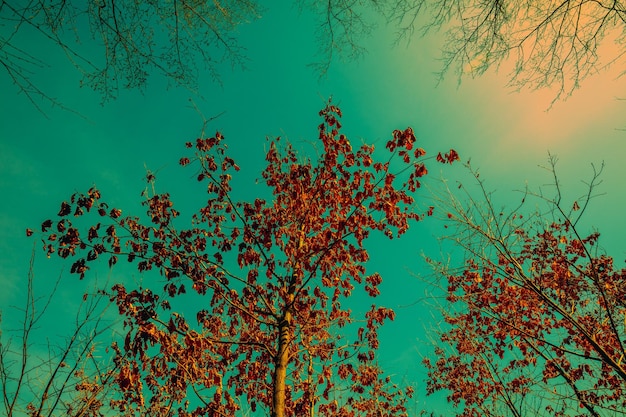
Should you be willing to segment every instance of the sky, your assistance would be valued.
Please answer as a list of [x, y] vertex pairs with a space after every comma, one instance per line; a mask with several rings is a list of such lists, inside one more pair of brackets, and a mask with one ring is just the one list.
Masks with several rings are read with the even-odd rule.
[[[626, 78], [618, 78], [618, 67], [592, 75], [568, 99], [551, 104], [555, 92], [548, 90], [514, 92], [507, 87], [506, 63], [499, 72], [492, 70], [477, 79], [466, 78], [459, 84], [453, 74], [438, 82], [441, 36], [437, 33], [394, 46], [394, 28], [382, 25], [362, 42], [368, 52], [358, 61], [334, 61], [327, 75], [321, 79], [309, 65], [316, 60], [315, 20], [303, 10], [287, 8], [268, 8], [259, 20], [239, 28], [239, 40], [247, 49], [247, 69], [224, 67], [220, 86], [206, 74], [201, 74], [199, 95], [170, 86], [160, 77], [152, 77], [145, 92], [121, 91], [117, 99], [101, 105], [99, 95], [79, 86], [80, 75], [64, 57], [48, 43], [26, 33], [19, 41], [33, 48], [49, 66], [32, 75], [49, 94], [83, 116], [41, 103], [45, 116], [36, 110], [4, 74], [0, 72], [0, 195], [4, 196], [0, 211], [0, 284], [0, 305], [6, 321], [25, 295], [24, 283], [33, 242], [23, 233], [27, 227], [36, 228], [43, 220], [57, 213], [60, 202], [76, 191], [84, 191], [96, 184], [106, 199], [129, 212], [138, 211], [146, 168], [156, 172], [159, 186], [173, 194], [174, 201], [188, 201], [185, 185], [192, 182], [176, 163], [184, 153], [184, 143], [199, 136], [203, 119], [221, 114], [207, 126], [208, 132], [221, 131], [241, 169], [241, 197], [254, 198], [253, 180], [262, 170], [266, 137], [283, 136], [306, 151], [306, 142], [317, 137], [318, 113], [330, 96], [343, 109], [345, 133], [355, 142], [377, 143], [381, 148], [394, 129], [413, 127], [420, 145], [432, 154], [453, 148], [480, 171], [497, 204], [510, 205], [517, 201], [516, 189], [545, 187], [552, 180], [544, 169], [549, 153], [559, 156], [558, 172], [567, 199], [574, 200], [582, 195], [592, 172], [591, 164], [605, 163], [599, 194], [590, 207], [584, 227], [602, 232], [601, 244], [616, 260], [616, 266], [622, 268], [626, 254], [621, 244], [624, 228], [626, 130]], [[397, 319], [382, 329], [381, 364], [389, 373], [416, 384], [418, 407], [440, 406], [423, 395], [424, 371], [420, 364], [422, 355], [432, 354], [428, 341], [441, 318], [427, 297], [429, 291], [417, 276], [431, 273], [421, 254], [439, 255], [438, 237], [447, 231], [436, 219], [416, 225], [401, 241], [376, 241], [368, 269], [380, 271], [384, 281], [379, 302], [397, 310]], [[63, 301], [52, 310], [52, 323], [72, 312], [76, 293], [82, 294], [87, 283], [77, 281], [61, 263], [37, 253], [35, 268], [39, 291], [44, 294], [63, 272], [59, 295]], [[436, 188], [443, 177], [451, 184], [472, 182], [470, 176], [460, 165], [444, 168], [433, 164], [427, 184]], [[418, 195], [419, 204], [429, 205], [428, 189]], [[49, 336], [60, 336], [60, 327]]]

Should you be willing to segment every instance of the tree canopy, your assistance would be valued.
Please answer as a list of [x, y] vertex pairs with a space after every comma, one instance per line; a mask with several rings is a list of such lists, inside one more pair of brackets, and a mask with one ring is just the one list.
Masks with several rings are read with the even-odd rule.
[[[116, 382], [120, 393], [109, 405], [122, 415], [233, 415], [245, 402], [251, 410], [278, 417], [289, 415], [363, 416], [406, 415], [405, 400], [412, 395], [412, 387], [398, 388], [377, 365], [378, 327], [395, 316], [393, 310], [372, 304], [362, 317], [356, 317], [345, 304], [357, 287], [375, 299], [383, 278], [376, 272], [366, 273], [365, 264], [369, 257], [365, 244], [373, 232], [393, 238], [403, 236], [410, 224], [429, 214], [413, 211], [414, 196], [426, 171], [424, 150], [417, 146], [412, 128], [394, 131], [382, 158], [369, 144], [353, 149], [341, 126], [339, 108], [329, 103], [320, 113], [318, 159], [299, 158], [293, 147], [278, 138], [269, 142], [262, 178], [273, 200], [234, 201], [231, 180], [240, 168], [228, 154], [222, 133], [186, 144], [196, 152], [180, 159], [180, 165], [196, 167], [196, 177], [206, 193], [206, 204], [191, 217], [190, 226], [184, 224], [168, 193], [157, 193], [154, 174], [148, 173], [144, 204], [147, 216], [124, 216], [119, 208], [109, 206], [95, 187], [62, 203], [56, 220], [46, 220], [41, 227], [45, 253], [72, 260], [71, 273], [87, 279], [91, 268], [103, 259], [112, 267], [122, 259], [134, 264], [141, 274], [160, 275], [162, 280], [145, 279], [146, 286], [131, 289], [128, 282], [118, 282], [107, 292], [124, 319], [125, 337], [123, 344], [113, 344]], [[432, 158], [450, 164], [459, 158], [453, 150]]]
[[623, 45], [626, 38], [626, 5], [619, 1], [577, 1], [557, 0], [491, 1], [461, 0], [452, 2], [441, 0], [401, 0], [393, 11], [393, 15], [397, 21], [401, 37], [410, 38], [415, 31], [427, 32], [440, 29], [445, 30], [445, 41], [442, 53], [442, 75], [453, 70], [459, 77], [480, 75], [490, 68], [497, 68], [510, 57], [515, 63], [510, 70], [510, 85], [517, 88], [557, 87], [557, 98], [574, 91], [585, 77], [609, 66], [622, 64], [626, 50]]
[[[558, 96], [571, 93], [585, 77], [610, 65], [623, 63], [626, 13], [626, 6], [620, 1], [544, 1], [530, 0], [515, 2], [464, 0], [455, 1], [433, 0], [366, 1], [338, 0], [326, 2], [295, 2], [300, 9], [315, 15], [317, 20], [318, 55], [310, 57], [318, 73], [323, 75], [336, 57], [355, 59], [368, 49], [366, 39], [376, 27], [388, 23], [397, 34], [397, 41], [409, 41], [416, 36], [441, 30], [445, 39], [442, 52], [441, 76], [451, 71], [459, 77], [480, 75], [490, 68], [496, 68], [511, 57], [515, 63], [510, 72], [510, 83], [514, 88], [558, 86]], [[144, 88], [151, 73], [161, 74], [174, 83], [195, 91], [199, 74], [209, 73], [217, 81], [224, 61], [241, 67], [246, 59], [245, 46], [238, 41], [237, 27], [262, 17], [262, 12], [273, 5], [263, 5], [252, 0], [198, 2], [185, 0], [148, 2], [133, 0], [104, 0], [86, 4], [68, 1], [48, 0], [23, 4], [8, 0], [0, 5], [0, 21], [6, 26], [0, 37], [0, 63], [13, 83], [38, 106], [40, 97], [58, 103], [32, 79], [33, 71], [45, 64], [37, 51], [31, 51], [20, 38], [35, 34], [58, 45], [60, 52], [66, 55], [83, 76], [82, 83], [98, 91], [104, 99], [115, 97], [120, 88]]]
[[234, 32], [238, 25], [256, 19], [261, 11], [255, 1], [237, 0], [221, 3], [183, 0], [148, 2], [133, 0], [105, 0], [86, 3], [66, 1], [26, 2], [4, 1], [0, 7], [0, 21], [11, 29], [0, 36], [0, 63], [15, 85], [31, 99], [48, 98], [47, 93], [32, 81], [31, 74], [34, 67], [44, 65], [38, 52], [25, 50], [18, 38], [25, 35], [39, 36], [56, 44], [83, 76], [82, 83], [100, 93], [105, 100], [116, 96], [120, 88], [143, 89], [151, 73], [160, 73], [175, 83], [194, 90], [198, 75], [207, 71], [217, 77], [217, 65], [223, 61], [239, 64], [243, 62], [243, 54]]

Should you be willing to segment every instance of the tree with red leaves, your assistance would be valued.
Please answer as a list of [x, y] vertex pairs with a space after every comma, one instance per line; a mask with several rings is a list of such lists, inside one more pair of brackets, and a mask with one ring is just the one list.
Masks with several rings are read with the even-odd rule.
[[[320, 113], [319, 140], [323, 150], [315, 163], [299, 158], [292, 146], [277, 139], [270, 141], [262, 178], [272, 194], [272, 200], [233, 201], [230, 177], [240, 169], [228, 155], [221, 133], [186, 144], [196, 152], [179, 160], [182, 166], [197, 166], [197, 180], [205, 186], [207, 202], [191, 219], [191, 226], [184, 229], [168, 193], [155, 193], [154, 175], [149, 172], [145, 204], [148, 218], [123, 216], [120, 209], [108, 207], [95, 187], [62, 203], [59, 218], [42, 223], [45, 252], [74, 260], [70, 271], [82, 278], [104, 257], [112, 267], [122, 258], [135, 265], [139, 272], [159, 271], [165, 282], [151, 281], [151, 288], [129, 288], [121, 281], [109, 293], [124, 318], [125, 342], [112, 348], [120, 370], [116, 379], [121, 394], [112, 403], [121, 415], [233, 416], [244, 402], [251, 413], [274, 416], [406, 416], [405, 399], [411, 395], [411, 388], [399, 389], [377, 366], [378, 328], [387, 320], [394, 320], [393, 310], [374, 305], [358, 320], [344, 304], [358, 285], [373, 298], [379, 294], [380, 274], [365, 272], [369, 253], [363, 244], [374, 231], [392, 238], [401, 236], [421, 215], [412, 211], [414, 193], [420, 186], [420, 178], [428, 172], [423, 163], [425, 151], [415, 146], [413, 129], [396, 130], [386, 145], [388, 156], [381, 161], [373, 146], [364, 145], [354, 151], [347, 137], [341, 133], [340, 109], [329, 103]], [[459, 158], [452, 150], [437, 159], [448, 164]], [[79, 227], [74, 217], [88, 217], [87, 226]]]
[[470, 196], [468, 204], [463, 204], [451, 193], [445, 198], [450, 220], [456, 231], [452, 240], [465, 252], [466, 260], [461, 269], [441, 268], [448, 305], [445, 309], [446, 326], [442, 331], [435, 361], [424, 360], [429, 371], [428, 392], [446, 391], [450, 402], [459, 409], [459, 416], [617, 416], [626, 414], [626, 366], [624, 362], [626, 337], [626, 269], [616, 269], [613, 259], [599, 248], [599, 236], [597, 232], [586, 235], [581, 232], [580, 222], [602, 170], [595, 170], [585, 196], [570, 204], [564, 203], [555, 171], [556, 158], [550, 157], [550, 167], [556, 187], [556, 198], [547, 198], [541, 193], [527, 193], [521, 203], [532, 197], [547, 201], [548, 211], [524, 214], [522, 205], [508, 214], [496, 210], [492, 198], [473, 170], [483, 194], [482, 201]]

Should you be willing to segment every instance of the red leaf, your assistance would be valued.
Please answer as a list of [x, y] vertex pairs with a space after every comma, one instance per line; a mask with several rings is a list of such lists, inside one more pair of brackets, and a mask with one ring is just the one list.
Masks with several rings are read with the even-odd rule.
[[85, 273], [89, 268], [85, 263], [85, 259], [79, 259], [72, 264], [70, 271], [71, 273], [75, 273], [80, 275], [80, 276], [81, 281], [84, 277]]
[[426, 153], [426, 151], [424, 149], [420, 148], [416, 148], [416, 150], [414, 152], [414, 157], [417, 158], [418, 158], [425, 155]]
[[91, 227], [88, 232], [88, 240], [90, 241], [98, 237], [98, 232], [97, 232], [100, 226], [100, 222], [96, 225]]
[[446, 158], [448, 163], [452, 164], [453, 162], [458, 160], [460, 159], [458, 154], [455, 150], [451, 149], [447, 155], [446, 153]]
[[415, 176], [419, 178], [425, 176], [428, 172], [424, 164], [419, 163], [415, 165], [416, 170], [415, 171]]
[[42, 232], [46, 232], [52, 225], [52, 221], [51, 220], [47, 220], [42, 223], [41, 228]]
[[99, 190], [94, 187], [93, 187], [89, 189], [88, 194], [92, 199], [97, 200], [101, 198], [101, 194], [100, 194]]
[[60, 210], [58, 213], [58, 216], [61, 217], [67, 216], [71, 211], [71, 206], [66, 202], [62, 202]]

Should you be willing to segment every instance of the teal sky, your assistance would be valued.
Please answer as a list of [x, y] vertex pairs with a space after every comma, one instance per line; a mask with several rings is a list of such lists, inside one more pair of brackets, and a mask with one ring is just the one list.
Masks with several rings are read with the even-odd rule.
[[[317, 138], [318, 113], [329, 96], [343, 109], [345, 132], [353, 142], [375, 143], [382, 148], [394, 129], [412, 126], [421, 144], [431, 155], [454, 147], [464, 161], [470, 158], [495, 194], [496, 204], [513, 204], [511, 191], [523, 188], [527, 182], [534, 189], [551, 182], [548, 174], [537, 166], [546, 164], [548, 151], [559, 156], [558, 172], [569, 200], [580, 197], [591, 174], [591, 163], [606, 162], [600, 193], [587, 214], [585, 228], [597, 227], [603, 235], [601, 243], [621, 268], [626, 257], [622, 243], [626, 227], [623, 214], [626, 197], [626, 130], [626, 100], [626, 78], [616, 78], [622, 69], [613, 68], [588, 77], [570, 99], [558, 102], [546, 113], [555, 92], [546, 90], [514, 92], [507, 88], [506, 66], [476, 79], [464, 79], [459, 87], [453, 73], [438, 85], [440, 35], [435, 34], [393, 47], [394, 29], [383, 25], [362, 41], [368, 52], [357, 62], [334, 61], [327, 76], [321, 79], [308, 65], [316, 60], [315, 19], [294, 8], [269, 8], [261, 19], [239, 29], [239, 40], [247, 49], [247, 70], [223, 68], [221, 87], [206, 74], [201, 74], [199, 96], [179, 88], [168, 88], [166, 80], [152, 76], [144, 94], [122, 90], [118, 99], [101, 105], [99, 95], [79, 87], [80, 75], [56, 47], [42, 39], [26, 34], [18, 41], [50, 65], [32, 76], [46, 92], [85, 117], [40, 103], [47, 117], [38, 112], [4, 74], [0, 72], [0, 192], [4, 202], [0, 209], [0, 309], [21, 303], [32, 242], [23, 231], [56, 214], [60, 203], [75, 191], [85, 191], [95, 183], [108, 201], [128, 212], [142, 213], [139, 203], [146, 167], [156, 172], [160, 189], [172, 192], [174, 200], [186, 204], [194, 199], [185, 189], [193, 184], [189, 172], [178, 168], [177, 160], [185, 153], [184, 142], [198, 137], [203, 121], [190, 102], [190, 98], [206, 118], [225, 112], [207, 126], [208, 133], [221, 131], [242, 171], [237, 192], [242, 199], [256, 197], [254, 182], [264, 165], [263, 153], [266, 136], [284, 136], [306, 152], [306, 142]], [[433, 408], [433, 401], [423, 396], [421, 357], [432, 353], [425, 330], [437, 324], [437, 311], [419, 300], [425, 296], [425, 286], [412, 273], [429, 274], [420, 253], [439, 254], [436, 237], [446, 233], [443, 225], [433, 219], [414, 228], [403, 240], [370, 242], [372, 271], [380, 270], [384, 281], [380, 303], [396, 309], [398, 319], [384, 328], [380, 362], [387, 371], [416, 384], [419, 407]], [[64, 301], [52, 311], [61, 318], [69, 312], [76, 294], [82, 294], [84, 283], [66, 273], [59, 293]], [[42, 293], [61, 271], [61, 264], [38, 253], [35, 270]], [[442, 176], [451, 183], [471, 181], [466, 171], [459, 166], [446, 168], [431, 163], [429, 184], [434, 187]], [[424, 206], [429, 205], [429, 194], [424, 188], [417, 198]], [[105, 278], [107, 270], [97, 271]]]

